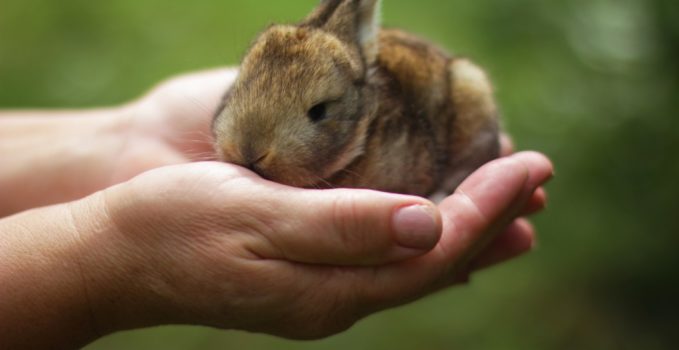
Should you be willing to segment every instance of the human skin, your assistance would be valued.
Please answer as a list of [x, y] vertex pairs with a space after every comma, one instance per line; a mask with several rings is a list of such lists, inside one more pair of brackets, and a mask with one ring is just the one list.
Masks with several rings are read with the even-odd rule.
[[340, 332], [368, 314], [416, 300], [432, 292], [466, 280], [470, 272], [506, 260], [530, 250], [534, 241], [533, 229], [522, 216], [542, 209], [546, 199], [541, 187], [552, 175], [552, 164], [538, 153], [519, 153], [490, 163], [467, 179], [458, 192], [436, 206], [426, 199], [361, 190], [303, 190], [271, 183], [240, 167], [214, 162], [192, 162], [210, 159], [209, 114], [234, 71], [220, 70], [179, 78], [154, 89], [152, 93], [126, 106], [104, 110], [80, 112], [7, 112], [0, 116], [0, 189], [3, 193], [0, 214], [15, 214], [0, 221], [0, 343], [9, 348], [76, 348], [115, 331], [167, 324], [195, 324], [268, 333], [290, 338], [317, 338]]
[[157, 167], [214, 159], [210, 129], [211, 118], [225, 89], [234, 81], [236, 71], [232, 69], [219, 69], [179, 77], [159, 85], [142, 98], [121, 106], [90, 110], [38, 111], [0, 111], [0, 191], [5, 199], [0, 204], [0, 217], [36, 207], [78, 199]]

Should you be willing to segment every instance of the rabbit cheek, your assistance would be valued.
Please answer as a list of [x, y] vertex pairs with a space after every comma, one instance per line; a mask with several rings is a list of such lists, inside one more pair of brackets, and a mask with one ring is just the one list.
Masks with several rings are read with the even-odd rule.
[[336, 150], [335, 135], [324, 133], [312, 135], [308, 134], [304, 137], [289, 142], [271, 163], [266, 170], [271, 173], [270, 179], [290, 186], [307, 188], [312, 187], [316, 187], [324, 183], [324, 170], [340, 150]]
[[367, 139], [367, 131], [370, 124], [368, 118], [358, 123], [356, 132], [354, 133], [352, 137], [348, 137], [348, 141], [343, 143], [343, 147], [335, 152], [334, 153], [334, 157], [329, 157], [327, 158], [333, 161], [327, 162], [321, 172], [323, 179], [329, 179], [346, 168], [364, 154], [365, 150], [365, 146]]

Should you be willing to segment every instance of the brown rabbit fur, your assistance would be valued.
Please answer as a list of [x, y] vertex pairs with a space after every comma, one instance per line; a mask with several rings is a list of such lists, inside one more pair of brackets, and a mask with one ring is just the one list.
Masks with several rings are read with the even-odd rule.
[[222, 160], [247, 167], [268, 179], [292, 186], [314, 188], [352, 187], [426, 196], [438, 192], [451, 193], [466, 176], [483, 164], [499, 156], [498, 119], [491, 85], [483, 71], [466, 59], [453, 58], [429, 43], [402, 31], [381, 29], [379, 23], [380, 0], [325, 0], [300, 24], [295, 26], [275, 25], [261, 34], [243, 60], [237, 80], [227, 93], [215, 119], [213, 129], [216, 139], [216, 149]]

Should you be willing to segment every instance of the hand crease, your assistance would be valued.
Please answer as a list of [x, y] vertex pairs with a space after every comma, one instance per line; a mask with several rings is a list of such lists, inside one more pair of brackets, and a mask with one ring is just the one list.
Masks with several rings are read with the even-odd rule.
[[472, 199], [464, 190], [458, 189], [457, 194], [461, 197], [460, 199], [468, 204], [468, 207], [470, 207], [481, 221], [483, 225], [485, 225], [491, 222], [487, 216], [482, 212], [478, 206]]
[[[483, 240], [479, 239], [480, 240], [467, 242], [467, 247], [463, 250], [459, 251], [460, 255], [447, 266], [448, 275], [457, 276], [464, 273], [469, 268], [468, 266], [472, 259], [478, 252], [478, 251], [484, 244]], [[489, 225], [492, 221], [482, 212], [478, 206], [464, 190], [458, 189], [456, 193], [459, 197], [460, 201], [464, 202], [467, 206], [477, 217], [481, 221], [481, 225], [477, 226], [476, 229]], [[449, 218], [449, 221], [456, 227], [467, 227], [470, 225], [462, 226], [454, 225], [456, 224], [454, 220]], [[464, 237], [465, 243], [468, 239], [468, 237]], [[465, 236], [470, 233], [465, 232]]]
[[[88, 317], [90, 320], [91, 329], [97, 340], [105, 335], [99, 330], [97, 319], [92, 304], [92, 300], [84, 270], [83, 264], [79, 254], [74, 259], [77, 267], [79, 276], [81, 280], [82, 292], [84, 295], [87, 307]], [[67, 204], [68, 218], [68, 223], [75, 233], [75, 238], [77, 242], [84, 246], [86, 243], [81, 230], [76, 223], [76, 220], [72, 204]]]

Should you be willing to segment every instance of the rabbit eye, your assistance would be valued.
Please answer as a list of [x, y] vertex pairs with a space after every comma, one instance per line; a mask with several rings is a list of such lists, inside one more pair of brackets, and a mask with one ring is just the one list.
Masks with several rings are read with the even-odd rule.
[[320, 104], [316, 105], [308, 111], [308, 116], [311, 120], [313, 122], [319, 122], [326, 118], [327, 116], [327, 110], [325, 102]]

